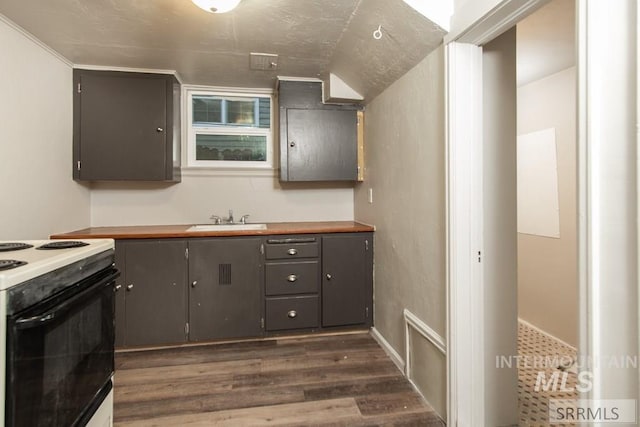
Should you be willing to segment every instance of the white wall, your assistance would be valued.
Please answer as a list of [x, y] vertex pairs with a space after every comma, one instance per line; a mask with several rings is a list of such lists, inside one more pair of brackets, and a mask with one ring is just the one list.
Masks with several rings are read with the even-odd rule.
[[[355, 194], [355, 219], [376, 226], [375, 243], [375, 263], [374, 318], [376, 328], [399, 354], [404, 355], [403, 309], [407, 308], [441, 336], [445, 336], [446, 315], [445, 274], [445, 188], [444, 113], [444, 49], [441, 46], [367, 105], [365, 116], [365, 181], [357, 186]], [[440, 366], [426, 366], [425, 360], [417, 360], [413, 368], [416, 376], [427, 382], [420, 370], [445, 372], [444, 359], [433, 358]], [[422, 389], [428, 401], [443, 402], [445, 397], [428, 395], [431, 391], [442, 393], [445, 388], [434, 383], [430, 390]], [[429, 375], [429, 381], [444, 381], [444, 376]], [[368, 189], [373, 189], [373, 204], [368, 203]]]
[[91, 226], [208, 223], [211, 215], [227, 216], [229, 209], [233, 209], [236, 219], [245, 214], [251, 214], [250, 221], [257, 222], [353, 220], [354, 214], [353, 189], [350, 184], [307, 184], [279, 183], [277, 177], [267, 176], [195, 176], [186, 174], [178, 184], [151, 183], [93, 183], [91, 193]]
[[0, 15], [0, 108], [0, 182], [2, 186], [2, 196], [0, 200], [0, 239], [10, 240], [47, 238], [51, 234], [89, 226], [89, 190], [72, 180], [72, 69], [68, 64], [17, 29]]
[[518, 135], [555, 127], [556, 137], [560, 238], [553, 238], [524, 234], [518, 234], [518, 301], [519, 317], [573, 346], [578, 345], [578, 291], [577, 258], [576, 164], [576, 68], [572, 67], [518, 88]]

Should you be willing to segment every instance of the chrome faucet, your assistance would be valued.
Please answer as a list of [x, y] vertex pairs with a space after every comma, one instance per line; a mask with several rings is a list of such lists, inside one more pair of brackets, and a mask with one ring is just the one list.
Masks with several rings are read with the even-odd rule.
[[[214, 222], [212, 223], [216, 225], [227, 224], [236, 224], [234, 218], [233, 214], [233, 210], [229, 209], [229, 216], [225, 218], [219, 216], [214, 214], [210, 216], [210, 219]], [[248, 214], [244, 214], [246, 215], [242, 215], [238, 224], [245, 224], [247, 223], [247, 219], [250, 215]]]
[[229, 213], [229, 217], [224, 219], [227, 223], [232, 224], [234, 224], [234, 221], [233, 212], [230, 208]]

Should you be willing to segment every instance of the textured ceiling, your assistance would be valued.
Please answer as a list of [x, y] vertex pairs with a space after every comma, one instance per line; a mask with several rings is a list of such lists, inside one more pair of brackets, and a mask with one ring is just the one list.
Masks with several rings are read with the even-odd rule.
[[517, 80], [519, 86], [553, 74], [575, 65], [576, 52], [575, 37], [575, 0], [554, 0], [549, 3], [522, 21], [517, 26]]
[[[212, 14], [202, 11], [189, 0], [0, 0], [0, 12], [75, 64], [121, 67], [176, 70], [187, 84], [246, 87], [274, 87], [276, 75], [326, 78], [331, 71], [369, 100], [378, 94], [417, 63], [442, 42], [444, 31], [400, 0], [243, 0], [235, 11], [225, 14]], [[249, 69], [249, 52], [275, 53], [279, 55], [278, 69], [274, 71], [254, 71]], [[378, 25], [382, 25], [383, 39], [374, 40], [372, 34]]]

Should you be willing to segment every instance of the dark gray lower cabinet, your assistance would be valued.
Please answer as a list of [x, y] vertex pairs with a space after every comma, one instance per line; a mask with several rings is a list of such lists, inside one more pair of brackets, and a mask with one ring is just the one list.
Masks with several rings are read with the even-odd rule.
[[373, 233], [337, 233], [321, 235], [296, 235], [266, 239], [266, 262], [265, 287], [266, 309], [266, 332], [293, 331], [300, 329], [311, 330], [344, 327], [366, 327], [372, 325], [373, 253]]
[[124, 293], [124, 297], [118, 297], [116, 304], [116, 332], [119, 343], [125, 346], [138, 346], [185, 342], [187, 338], [185, 327], [187, 316], [187, 264], [185, 254], [186, 240], [171, 239], [157, 240], [119, 241], [116, 250], [117, 261], [123, 266], [122, 270], [124, 279], [118, 293]]
[[373, 235], [369, 233], [354, 233], [352, 234], [343, 234], [325, 235], [322, 239], [322, 327], [329, 327], [364, 324], [371, 325], [372, 283]]
[[269, 333], [280, 334], [298, 331], [312, 331], [345, 327], [367, 327], [372, 325], [373, 233], [336, 233], [262, 237], [220, 237], [212, 238], [117, 240], [116, 245], [116, 266], [122, 273], [116, 284], [116, 347], [144, 346], [247, 337], [259, 337]]
[[289, 330], [311, 328], [317, 328], [318, 324], [318, 295], [298, 295], [296, 296], [269, 298], [266, 301], [266, 323], [270, 331]]
[[115, 347], [123, 347], [125, 344], [125, 327], [126, 323], [125, 298], [125, 255], [126, 243], [122, 241], [115, 241], [115, 260], [116, 268], [120, 269], [121, 275], [116, 280], [114, 289], [115, 293], [115, 322], [116, 326], [115, 333]]
[[266, 270], [264, 287], [265, 291], [266, 321], [266, 332], [293, 331], [302, 329], [313, 330], [320, 326], [319, 312], [319, 297], [321, 237], [317, 235], [294, 235], [267, 238], [265, 246]]
[[301, 261], [271, 262], [266, 264], [265, 283], [265, 295], [270, 296], [318, 293], [319, 262], [316, 258], [311, 260]]
[[189, 336], [191, 341], [199, 341], [226, 338], [252, 337], [262, 335], [263, 310], [261, 281], [262, 271], [261, 238], [239, 238], [191, 239], [189, 243], [189, 280], [190, 284], [189, 307]]

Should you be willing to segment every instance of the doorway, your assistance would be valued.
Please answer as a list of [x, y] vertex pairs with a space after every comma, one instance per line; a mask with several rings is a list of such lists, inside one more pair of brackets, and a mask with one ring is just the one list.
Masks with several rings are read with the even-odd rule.
[[553, 0], [518, 23], [516, 27], [517, 134], [517, 231], [518, 357], [518, 396], [519, 424], [525, 426], [548, 422], [550, 399], [577, 399], [578, 308], [579, 304], [577, 256], [576, 109], [575, 0]]
[[[579, 353], [593, 363], [606, 357], [638, 354], [638, 277], [637, 110], [637, 65], [638, 8], [635, 2], [628, 0], [613, 3], [596, 0], [577, 0], [577, 153], [578, 223]], [[507, 409], [498, 400], [511, 390], [512, 381], [499, 380], [510, 377], [496, 368], [495, 357], [515, 339], [504, 324], [515, 325], [517, 319], [512, 310], [492, 310], [487, 301], [495, 295], [502, 301], [516, 297], [512, 280], [508, 289], [501, 281], [511, 275], [500, 271], [501, 261], [502, 249], [495, 247], [485, 221], [490, 209], [499, 209], [494, 188], [487, 183], [486, 117], [488, 100], [505, 99], [500, 91], [483, 92], [483, 47], [547, 2], [506, 0], [447, 44], [447, 155], [448, 251], [447, 268], [448, 290], [448, 418], [451, 425], [509, 425], [517, 422], [511, 406]], [[585, 399], [638, 398], [638, 366], [587, 366], [592, 382], [580, 396]], [[506, 221], [506, 236], [516, 236], [512, 221]], [[485, 393], [490, 387], [509, 386], [500, 392]], [[503, 275], [500, 281], [486, 280]]]

